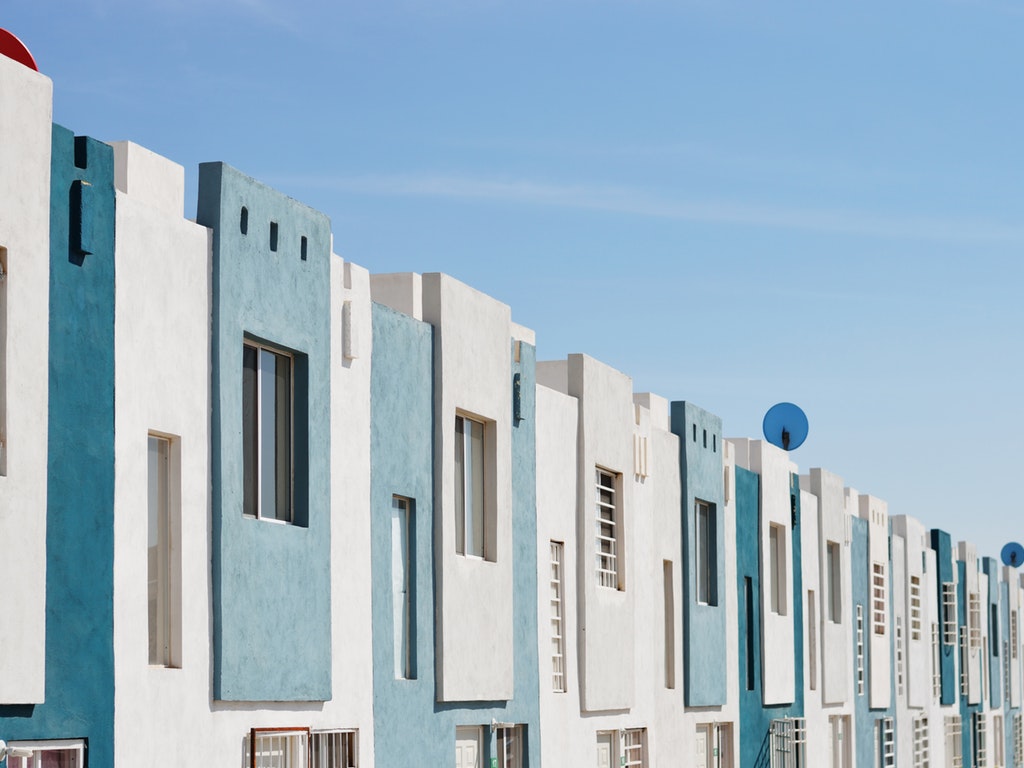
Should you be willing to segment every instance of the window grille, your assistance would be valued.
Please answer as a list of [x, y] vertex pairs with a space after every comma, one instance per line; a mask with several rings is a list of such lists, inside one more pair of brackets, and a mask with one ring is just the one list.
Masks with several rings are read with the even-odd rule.
[[806, 726], [804, 718], [783, 718], [772, 720], [769, 731], [770, 768], [803, 768], [806, 764]]
[[932, 647], [933, 673], [932, 677], [933, 687], [933, 697], [937, 701], [941, 699], [941, 666], [939, 644], [939, 630], [937, 622], [932, 622], [931, 626], [932, 630]]
[[354, 730], [333, 730], [331, 731], [316, 731], [311, 734], [311, 749], [312, 757], [311, 768], [358, 768], [358, 732]]
[[904, 690], [904, 657], [902, 631], [902, 617], [896, 616], [896, 636], [895, 640], [896, 646], [897, 676], [897, 696], [903, 696]]
[[863, 606], [858, 604], [856, 607], [856, 669], [857, 691], [858, 695], [863, 695], [865, 687], [864, 649], [864, 627]]
[[962, 745], [962, 725], [960, 716], [947, 716], [944, 723], [945, 727], [945, 733], [947, 764], [952, 768], [963, 768]]
[[881, 765], [884, 768], [895, 768], [895, 753], [894, 722], [893, 718], [879, 718], [879, 728]]
[[874, 562], [872, 573], [872, 622], [874, 635], [885, 635], [886, 617], [886, 592], [885, 567], [883, 563]]
[[951, 646], [956, 644], [957, 640], [957, 604], [956, 585], [952, 582], [943, 582], [942, 587], [943, 645]]
[[920, 577], [911, 574], [910, 579], [910, 639], [913, 641], [919, 641], [921, 637], [921, 625], [922, 627], [921, 614]]
[[983, 713], [976, 713], [973, 715], [975, 736], [974, 742], [975, 752], [975, 764], [977, 768], [986, 768], [987, 764], [987, 727], [986, 718]]
[[243, 768], [308, 768], [310, 729], [303, 727], [297, 728], [251, 728], [245, 743]]
[[1018, 628], [1017, 624], [1018, 620], [1018, 614], [1016, 610], [1011, 610], [1010, 615], [1010, 634], [1011, 658], [1016, 659], [1018, 658], [1019, 649], [1018, 638]]
[[626, 729], [622, 734], [623, 756], [622, 765], [627, 767], [646, 768], [646, 728]]
[[1020, 713], [1014, 714], [1012, 729], [1013, 728], [1014, 763], [1018, 766], [1024, 763], [1024, 717]]
[[550, 541], [551, 568], [550, 583], [552, 658], [552, 691], [557, 692], [566, 692], [566, 686], [563, 620], [563, 560], [564, 548], [561, 542]]
[[601, 469], [596, 469], [596, 562], [597, 582], [601, 586], [617, 589], [619, 585], [618, 562], [618, 539], [616, 513], [616, 476]]
[[929, 768], [929, 745], [928, 722], [927, 717], [922, 716], [914, 720], [913, 737], [913, 762], [914, 768]]
[[968, 677], [967, 673], [968, 661], [967, 636], [967, 628], [963, 626], [959, 626], [960, 644], [960, 682], [961, 696], [965, 698], [968, 694]]
[[981, 617], [980, 598], [978, 593], [973, 592], [968, 595], [970, 638], [970, 648], [972, 653], [981, 647]]

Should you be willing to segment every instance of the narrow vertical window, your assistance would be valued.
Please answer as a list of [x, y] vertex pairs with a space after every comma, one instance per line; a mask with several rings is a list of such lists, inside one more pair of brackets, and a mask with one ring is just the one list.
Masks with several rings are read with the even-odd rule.
[[962, 722], [960, 716], [945, 716], [944, 727], [946, 747], [947, 763], [952, 768], [962, 768], [963, 764], [962, 747]]
[[885, 567], [883, 563], [873, 562], [872, 567], [872, 624], [874, 634], [884, 635], [886, 630], [886, 592]]
[[926, 716], [923, 716], [913, 719], [913, 762], [914, 768], [928, 768], [929, 764], [929, 747], [928, 720]]
[[180, 577], [180, 550], [177, 543], [179, 530], [178, 495], [174, 486], [177, 474], [172, 455], [172, 443], [167, 437], [148, 435], [148, 490], [147, 555], [149, 664], [160, 666], [177, 666], [180, 635], [177, 627], [180, 615], [180, 589], [177, 582]]
[[902, 697], [904, 692], [904, 654], [902, 626], [902, 617], [897, 615], [895, 625], [895, 639], [896, 651], [897, 673], [897, 695]]
[[497, 742], [498, 768], [522, 768], [522, 757], [523, 741], [522, 736], [523, 726], [519, 725], [501, 727], [497, 729]]
[[932, 655], [933, 697], [935, 701], [939, 701], [941, 697], [941, 663], [939, 637], [939, 628], [937, 622], [932, 622], [931, 626], [932, 630]]
[[957, 605], [956, 586], [954, 582], [943, 582], [942, 587], [942, 611], [943, 633], [943, 644], [949, 646], [955, 645], [957, 641]]
[[833, 623], [842, 623], [842, 587], [841, 556], [840, 543], [828, 541], [826, 551], [826, 568], [828, 611], [828, 620]]
[[646, 745], [646, 728], [641, 728], [625, 729], [622, 734], [622, 757], [620, 765], [626, 768], [646, 768], [647, 764]]
[[247, 342], [243, 347], [243, 453], [244, 513], [251, 516], [282, 521], [292, 521], [293, 381], [293, 360], [291, 355]]
[[769, 532], [769, 573], [770, 607], [772, 612], [781, 615], [787, 615], [786, 584], [787, 580], [785, 530], [782, 526], [770, 523]]
[[985, 713], [977, 712], [973, 714], [975, 737], [974, 743], [975, 751], [975, 765], [979, 768], [984, 768], [987, 764], [988, 743], [987, 734], [987, 725]]
[[716, 582], [717, 570], [717, 547], [715, 527], [715, 512], [713, 506], [701, 500], [696, 500], [694, 516], [695, 522], [695, 540], [696, 552], [695, 563], [696, 599], [700, 604], [717, 605], [717, 586]]
[[301, 236], [300, 243], [300, 257], [303, 261], [307, 260], [308, 254], [308, 238], [305, 236]]
[[920, 577], [915, 575], [910, 575], [910, 640], [915, 641], [920, 640], [922, 627], [921, 610], [921, 598]]
[[809, 670], [809, 690], [816, 690], [817, 686], [817, 622], [815, 598], [815, 594], [813, 590], [809, 590], [807, 596], [808, 613], [807, 620]]
[[270, 250], [274, 252], [278, 251], [278, 222], [270, 221], [270, 236], [269, 240]]
[[562, 542], [550, 541], [550, 564], [551, 570], [550, 581], [551, 623], [552, 662], [552, 691], [557, 692], [566, 692], [566, 673], [565, 666], [563, 589], [564, 547]]
[[755, 689], [755, 675], [754, 630], [753, 623], [754, 619], [753, 590], [751, 577], [745, 575], [744, 580], [745, 614], [746, 620], [746, 689], [751, 691]]
[[674, 628], [675, 624], [674, 615], [674, 590], [673, 563], [669, 560], [663, 560], [663, 599], [665, 679], [665, 686], [669, 689], [675, 688], [675, 651]]
[[247, 207], [243, 206], [240, 211], [240, 232], [242, 235], [246, 235], [248, 230], [248, 212]]
[[394, 649], [394, 674], [397, 679], [415, 679], [415, 657], [413, 639], [414, 605], [414, 569], [413, 548], [414, 512], [411, 500], [397, 495], [392, 498], [391, 518], [392, 522], [391, 538], [392, 544], [392, 581]]
[[863, 695], [865, 690], [865, 672], [864, 659], [865, 649], [864, 626], [863, 606], [857, 603], [856, 608], [856, 647], [855, 652], [857, 695]]
[[1015, 609], [1010, 611], [1010, 625], [1009, 629], [1010, 643], [1010, 654], [1012, 659], [1017, 659], [1019, 651], [1018, 632], [1018, 613]]
[[969, 640], [972, 653], [978, 650], [981, 646], [981, 611], [979, 594], [975, 592], [968, 593], [969, 621]]
[[617, 507], [617, 475], [597, 467], [595, 471], [596, 495], [595, 513], [596, 519], [596, 561], [597, 583], [601, 586], [617, 589], [621, 586], [620, 571], [619, 532], [619, 511]]
[[456, 537], [457, 553], [480, 558], [485, 557], [485, 492], [484, 424], [465, 416], [457, 415], [455, 426], [455, 483]]

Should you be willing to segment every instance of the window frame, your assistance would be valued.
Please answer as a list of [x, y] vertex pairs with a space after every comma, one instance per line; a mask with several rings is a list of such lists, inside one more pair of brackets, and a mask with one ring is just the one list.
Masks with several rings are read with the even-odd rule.
[[[323, 729], [310, 731], [309, 750], [309, 768], [359, 768], [359, 729]], [[326, 747], [319, 742], [329, 740], [339, 742]], [[330, 759], [333, 757], [341, 758], [342, 762]]]
[[826, 540], [826, 571], [828, 603], [828, 619], [830, 623], [841, 624], [843, 619], [842, 612], [842, 552], [840, 543], [830, 540]]
[[[149, 595], [147, 615], [148, 625], [149, 665], [154, 667], [181, 668], [181, 512], [180, 437], [150, 430], [147, 434], [147, 544], [153, 538], [154, 512], [157, 531], [156, 560], [155, 564], [147, 545], [147, 577], [148, 593], [156, 581], [156, 608], [154, 613], [153, 596]], [[154, 468], [152, 450], [155, 444], [164, 446], [165, 452], [161, 458], [158, 454]], [[155, 468], [158, 474], [155, 500], [152, 473]], [[156, 500], [158, 509], [152, 509]]]
[[567, 676], [565, 646], [564, 585], [564, 542], [551, 540], [549, 544], [550, 564], [550, 603], [551, 613], [550, 620], [552, 648], [552, 693], [567, 693]]
[[42, 768], [42, 752], [73, 752], [74, 764], [68, 768], [85, 768], [85, 760], [86, 744], [84, 739], [50, 739], [48, 740], [19, 740], [7, 742], [8, 748], [30, 749], [33, 753], [31, 757], [7, 757], [7, 768]]
[[775, 523], [769, 523], [769, 571], [770, 609], [773, 614], [784, 616], [788, 615], [787, 584], [788, 579], [786, 533], [785, 526]]
[[[243, 452], [243, 517], [281, 524], [294, 524], [296, 520], [296, 488], [295, 477], [296, 455], [296, 401], [297, 355], [289, 350], [245, 336], [243, 340], [242, 432]], [[278, 506], [280, 499], [274, 500], [274, 512], [270, 515], [265, 513], [265, 494], [267, 481], [264, 474], [268, 464], [264, 454], [266, 443], [264, 436], [265, 411], [264, 382], [266, 372], [261, 364], [264, 353], [275, 357], [275, 366], [279, 359], [287, 362], [288, 379], [287, 394], [287, 446], [284, 454], [288, 466], [282, 468], [279, 464], [282, 458], [280, 445], [275, 439], [273, 465], [275, 496], [278, 482], [284, 477], [287, 483], [287, 508], [283, 517]], [[246, 401], [251, 396], [246, 381], [246, 349], [254, 350], [255, 356], [255, 396], [251, 408], [255, 431], [247, 440], [246, 430], [253, 425], [247, 417]], [[245, 454], [247, 446], [251, 448], [253, 464], [251, 468]], [[275, 437], [277, 432], [279, 418], [275, 409]], [[246, 445], [250, 440], [254, 441], [251, 447]], [[275, 387], [274, 396], [278, 395]]]
[[523, 734], [525, 730], [524, 726], [520, 724], [505, 724], [495, 727], [494, 737], [498, 768], [522, 768], [523, 764], [522, 747], [524, 743]]
[[631, 728], [621, 731], [620, 747], [621, 755], [620, 765], [626, 768], [647, 768], [648, 763], [647, 746], [647, 728]]
[[694, 500], [695, 590], [696, 601], [700, 605], [714, 606], [718, 605], [717, 584], [717, 522], [716, 505], [698, 498]]
[[[494, 499], [491, 486], [495, 472], [493, 439], [494, 435], [494, 422], [458, 409], [455, 414], [453, 468], [456, 553], [465, 558], [492, 561], [496, 560], [495, 526], [496, 522], [493, 512]], [[467, 433], [466, 423], [479, 428], [479, 440], [474, 444], [472, 429]], [[469, 473], [465, 460], [469, 455]], [[479, 527], [479, 544], [475, 541]], [[474, 451], [474, 445], [478, 446], [478, 451]], [[467, 545], [467, 535], [471, 541]]]
[[872, 631], [874, 635], [884, 636], [886, 634], [887, 614], [887, 582], [886, 563], [872, 560], [871, 584], [872, 590]]
[[[393, 493], [391, 506], [392, 566], [394, 570], [396, 557], [400, 557], [403, 565], [404, 575], [402, 595], [403, 603], [400, 614], [398, 608], [394, 603], [396, 596], [394, 571], [392, 571], [393, 671], [397, 680], [416, 680], [415, 627], [415, 505], [413, 499]], [[396, 517], [399, 522], [399, 537], [404, 533], [404, 540], [395, 541], [395, 527]]]
[[623, 554], [622, 507], [622, 474], [600, 466], [595, 466], [595, 570], [597, 586], [622, 591], [625, 587]]
[[[287, 726], [283, 727], [251, 727], [244, 741], [243, 755], [249, 768], [308, 768], [311, 739], [311, 728], [302, 726]], [[275, 750], [273, 739], [277, 739], [281, 745], [288, 745], [281, 750], [287, 753], [283, 763], [280, 757], [264, 765], [259, 760], [258, 756], [262, 752]], [[258, 748], [261, 740], [272, 740], [268, 745]], [[296, 764], [292, 755], [301, 755], [301, 760]]]

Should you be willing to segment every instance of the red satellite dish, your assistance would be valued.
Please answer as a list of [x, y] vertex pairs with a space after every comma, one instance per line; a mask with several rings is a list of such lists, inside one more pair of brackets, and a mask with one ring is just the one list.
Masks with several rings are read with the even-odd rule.
[[34, 58], [28, 49], [17, 36], [4, 29], [0, 28], [0, 54], [16, 61], [33, 70], [39, 72], [38, 67]]

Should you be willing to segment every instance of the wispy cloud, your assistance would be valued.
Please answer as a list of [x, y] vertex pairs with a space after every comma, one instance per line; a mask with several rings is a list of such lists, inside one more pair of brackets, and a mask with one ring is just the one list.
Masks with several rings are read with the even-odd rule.
[[525, 180], [507, 180], [448, 175], [369, 175], [348, 177], [276, 177], [273, 183], [310, 188], [326, 188], [344, 192], [383, 196], [440, 198], [598, 211], [618, 214], [696, 222], [916, 240], [946, 240], [1024, 244], [1024, 227], [977, 219], [876, 213], [869, 211], [769, 205], [718, 200], [702, 201], [671, 198], [636, 188], [595, 185], [555, 184]]

